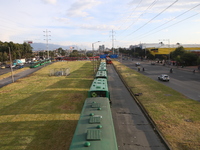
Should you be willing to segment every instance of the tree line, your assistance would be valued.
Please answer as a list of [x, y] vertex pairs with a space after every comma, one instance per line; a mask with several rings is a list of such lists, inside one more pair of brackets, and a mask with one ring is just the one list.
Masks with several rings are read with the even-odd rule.
[[160, 55], [155, 56], [151, 54], [149, 49], [143, 49], [139, 47], [135, 47], [128, 50], [125, 48], [119, 48], [119, 52], [124, 54], [125, 55], [133, 57], [141, 58], [141, 59], [145, 58], [146, 59], [153, 60], [157, 59], [160, 60], [164, 60], [166, 61], [170, 59], [172, 61], [176, 61], [177, 66], [178, 65], [189, 66], [196, 65], [200, 65], [200, 56], [197, 54], [184, 49], [184, 47], [183, 46], [179, 46], [179, 47], [174, 50], [176, 51], [171, 52], [170, 55], [164, 55], [166, 54]]
[[175, 51], [171, 52], [170, 55], [171, 59], [175, 61], [177, 61], [175, 62], [179, 64], [178, 65], [186, 66], [199, 65], [200, 65], [200, 56], [199, 56], [196, 54], [191, 52], [184, 49], [185, 48], [181, 46], [177, 48], [176, 47]]
[[32, 56], [32, 48], [30, 44], [24, 42], [23, 44], [16, 43], [10, 42], [4, 42], [0, 41], [0, 62], [4, 62], [9, 60], [9, 48], [10, 50], [12, 60], [26, 58], [31, 58]]

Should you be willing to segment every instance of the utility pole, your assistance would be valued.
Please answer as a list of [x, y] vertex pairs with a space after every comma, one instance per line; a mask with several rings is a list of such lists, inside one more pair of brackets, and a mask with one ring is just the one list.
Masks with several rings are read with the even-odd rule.
[[11, 54], [10, 47], [8, 47], [9, 49], [9, 53], [10, 63], [11, 75], [13, 84], [14, 82], [13, 72], [12, 65], [13, 65], [12, 62]]
[[[95, 75], [95, 71], [96, 69], [95, 69], [95, 64], [94, 64], [94, 44], [100, 42], [100, 41], [97, 41], [97, 42], [92, 43], [92, 51], [93, 51], [93, 69], [94, 69], [94, 75]], [[97, 66], [97, 65], [96, 65]], [[97, 67], [96, 67], [97, 68]]]
[[49, 53], [48, 41], [52, 39], [48, 39], [50, 38], [48, 37], [52, 35], [48, 35], [50, 34], [48, 33], [52, 31], [48, 31], [46, 28], [46, 31], [42, 31], [45, 32], [45, 35], [43, 36], [47, 37], [43, 40], [46, 40], [46, 46], [47, 54], [48, 56], [47, 56], [49, 60]]

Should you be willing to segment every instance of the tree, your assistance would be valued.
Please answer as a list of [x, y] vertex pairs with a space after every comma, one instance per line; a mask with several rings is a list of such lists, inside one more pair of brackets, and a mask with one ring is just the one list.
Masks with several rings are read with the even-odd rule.
[[173, 61], [174, 60], [178, 57], [176, 56], [180, 56], [180, 57], [186, 52], [184, 48], [181, 46], [177, 48], [176, 47], [175, 51], [174, 51], [170, 53], [170, 57]]
[[87, 52], [86, 55], [88, 57], [92, 57], [93, 55], [93, 53], [91, 52]]
[[52, 59], [54, 56], [54, 51], [49, 51], [49, 55]]
[[184, 64], [186, 65], [190, 65], [188, 66], [192, 65], [196, 65], [197, 64], [197, 60], [198, 56], [195, 54], [190, 52], [186, 52], [181, 56], [181, 60], [186, 63]]
[[66, 51], [64, 50], [61, 51], [61, 56], [65, 56], [66, 55]]
[[148, 54], [147, 55], [147, 59], [154, 60], [155, 58], [156, 57], [152, 54], [150, 53]]
[[4, 53], [0, 52], [0, 62], [3, 62], [3, 54]]
[[72, 53], [71, 52], [69, 56], [72, 57], [79, 57], [81, 55], [78, 54], [78, 50], [73, 50]]
[[9, 54], [9, 47], [10, 49], [11, 54], [13, 60], [14, 59], [28, 58], [32, 56], [32, 46], [31, 48], [30, 44], [24, 42], [23, 44], [13, 43], [12, 41], [8, 42], [1, 42], [0, 40], [0, 51], [2, 54], [3, 60], [8, 59], [6, 58]]
[[11, 57], [14, 61], [17, 57], [16, 56], [16, 52], [14, 50], [12, 53], [12, 57]]
[[8, 60], [8, 56], [6, 52], [4, 52], [3, 55], [3, 61], [7, 61]]
[[200, 65], [200, 55], [197, 60], [197, 65]]
[[135, 47], [131, 48], [131, 50], [129, 54], [130, 54], [134, 57], [142, 57], [146, 54], [144, 54], [144, 50], [143, 50], [139, 47]]

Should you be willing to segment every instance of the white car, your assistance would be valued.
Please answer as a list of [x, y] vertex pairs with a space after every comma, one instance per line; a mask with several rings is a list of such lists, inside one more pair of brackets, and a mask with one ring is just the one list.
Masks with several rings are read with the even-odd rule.
[[158, 80], [165, 81], [169, 81], [170, 79], [168, 75], [166, 74], [160, 74], [162, 75], [158, 76]]
[[140, 63], [138, 62], [136, 62], [135, 66], [140, 66]]

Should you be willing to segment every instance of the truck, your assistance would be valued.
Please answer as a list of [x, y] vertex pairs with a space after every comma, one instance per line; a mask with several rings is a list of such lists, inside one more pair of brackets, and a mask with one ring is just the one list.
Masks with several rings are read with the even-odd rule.
[[25, 59], [16, 59], [13, 61], [13, 65], [14, 67], [18, 66], [19, 68], [23, 68], [24, 67]]

